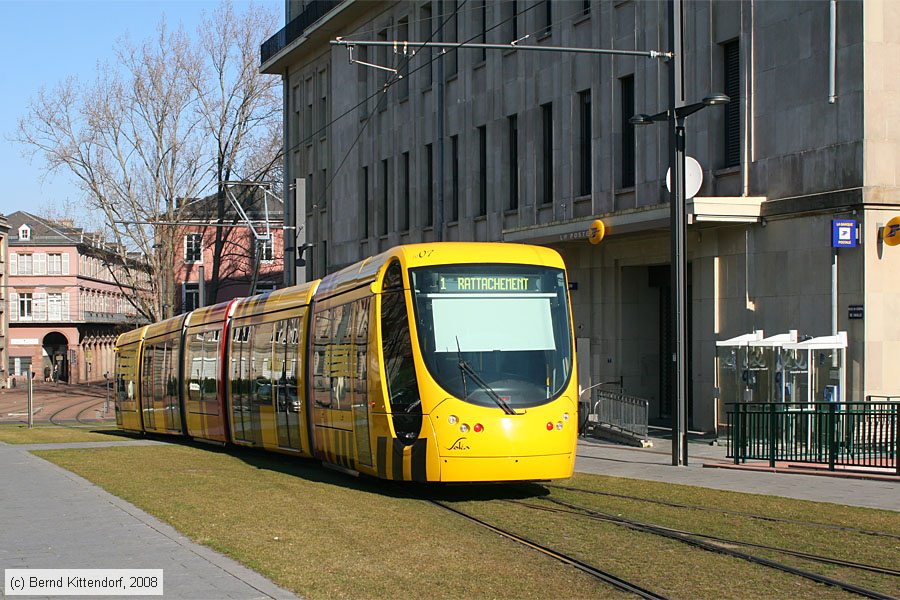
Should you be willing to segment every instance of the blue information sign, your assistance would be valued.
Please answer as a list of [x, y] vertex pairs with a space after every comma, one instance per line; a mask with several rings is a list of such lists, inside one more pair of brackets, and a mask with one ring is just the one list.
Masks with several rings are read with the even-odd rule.
[[853, 248], [857, 246], [857, 234], [858, 222], [855, 220], [840, 220], [834, 219], [832, 222], [832, 247], [838, 248], [845, 247]]

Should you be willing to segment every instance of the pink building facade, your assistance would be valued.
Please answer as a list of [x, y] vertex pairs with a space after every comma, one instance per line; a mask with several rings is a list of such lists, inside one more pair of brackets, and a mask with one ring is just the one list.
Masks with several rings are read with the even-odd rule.
[[[212, 222], [210, 204], [215, 201], [213, 197], [197, 200], [191, 208], [191, 216], [185, 222], [198, 221], [197, 225], [180, 226], [174, 254], [175, 296], [173, 300], [174, 312], [165, 314], [177, 314], [191, 311], [199, 307], [249, 295], [255, 271], [258, 267], [256, 293], [284, 287], [284, 254], [283, 204], [280, 199], [269, 197], [266, 209], [262, 207], [260, 195], [242, 205], [257, 234], [229, 208], [224, 220], [232, 226], [219, 228], [223, 241], [221, 245], [218, 288], [213, 290], [214, 257], [216, 250], [217, 227], [203, 224]], [[259, 254], [255, 249], [259, 243]]]
[[121, 259], [106, 242], [67, 223], [57, 223], [20, 211], [9, 215], [8, 307], [9, 335], [8, 378], [17, 382], [33, 371], [36, 378], [53, 378], [74, 383], [103, 382], [114, 366], [113, 348], [118, 334], [136, 326], [139, 322], [137, 311], [127, 299], [136, 293], [134, 289], [120, 286]]

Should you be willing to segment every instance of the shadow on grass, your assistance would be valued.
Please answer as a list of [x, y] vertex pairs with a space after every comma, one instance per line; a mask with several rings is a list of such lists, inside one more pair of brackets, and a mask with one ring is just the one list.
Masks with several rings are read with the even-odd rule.
[[154, 439], [231, 456], [253, 467], [297, 477], [309, 482], [331, 485], [353, 490], [397, 498], [410, 498], [448, 502], [460, 502], [505, 499], [524, 499], [545, 496], [551, 492], [539, 483], [502, 483], [452, 484], [405, 482], [378, 479], [364, 474], [355, 475], [327, 467], [317, 459], [285, 455], [260, 449], [232, 446], [218, 446], [183, 438], [147, 435], [147, 439]]

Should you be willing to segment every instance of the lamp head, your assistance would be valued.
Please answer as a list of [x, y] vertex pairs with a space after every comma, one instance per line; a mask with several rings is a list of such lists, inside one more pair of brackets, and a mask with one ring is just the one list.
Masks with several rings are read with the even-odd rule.
[[703, 98], [702, 103], [707, 106], [723, 105], [729, 103], [731, 99], [729, 96], [723, 93], [713, 93]]
[[636, 114], [629, 119], [629, 123], [633, 125], [644, 125], [651, 124], [653, 121], [650, 115], [644, 114]]

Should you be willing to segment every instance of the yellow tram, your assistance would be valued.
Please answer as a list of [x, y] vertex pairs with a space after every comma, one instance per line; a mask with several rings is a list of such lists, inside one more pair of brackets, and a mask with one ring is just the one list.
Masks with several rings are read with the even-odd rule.
[[393, 480], [457, 482], [542, 480], [568, 477], [573, 471], [577, 430], [577, 382], [567, 281], [562, 258], [552, 249], [514, 244], [474, 243], [431, 243], [396, 247], [311, 283], [208, 307], [121, 335], [117, 343], [116, 412], [118, 426], [127, 430], [184, 435], [200, 440], [258, 447], [317, 459], [345, 470]]

